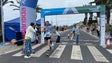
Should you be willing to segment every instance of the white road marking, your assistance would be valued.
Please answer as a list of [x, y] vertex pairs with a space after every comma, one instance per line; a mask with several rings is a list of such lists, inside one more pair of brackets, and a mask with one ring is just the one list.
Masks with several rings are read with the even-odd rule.
[[112, 54], [112, 49], [106, 49], [108, 52]]
[[22, 56], [22, 54], [23, 56], [22, 51], [19, 52], [13, 55], [14, 56]]
[[39, 57], [48, 50], [48, 46], [47, 46], [43, 47], [43, 48], [36, 52], [35, 53], [32, 57]]
[[72, 49], [71, 58], [72, 59], [79, 60], [83, 60], [83, 59], [80, 47], [79, 45], [73, 45]]
[[109, 62], [102, 54], [95, 46], [87, 46], [89, 50], [93, 56], [96, 61], [101, 62]]
[[62, 42], [63, 45], [67, 45], [69, 43], [67, 42]]
[[[19, 52], [11, 56], [22, 56], [22, 54], [23, 56], [22, 51]], [[32, 46], [32, 49], [34, 49], [42, 45], [43, 44], [39, 44]]]
[[59, 45], [56, 49], [50, 56], [50, 58], [60, 58], [66, 46], [67, 45]]
[[6, 54], [19, 50], [19, 48], [16, 48], [18, 49], [8, 51], [3, 53], [4, 54]]

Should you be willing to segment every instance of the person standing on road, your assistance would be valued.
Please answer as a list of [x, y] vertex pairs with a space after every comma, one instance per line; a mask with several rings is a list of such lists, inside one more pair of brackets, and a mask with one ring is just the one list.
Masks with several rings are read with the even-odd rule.
[[72, 34], [71, 39], [72, 41], [73, 39], [75, 36], [75, 34], [76, 24], [75, 24], [72, 29], [71, 36]]
[[97, 36], [100, 37], [100, 25], [98, 23], [97, 27], [96, 31], [97, 29]]
[[59, 29], [58, 25], [56, 28], [57, 32]]
[[24, 58], [30, 58], [32, 54], [32, 44], [31, 46], [32, 42], [34, 42], [36, 37], [35, 36], [36, 34], [35, 25], [32, 21], [30, 24], [30, 25], [26, 30], [25, 40], [25, 44], [23, 45], [25, 45], [24, 50]]
[[79, 36], [80, 32], [79, 31], [79, 27], [77, 26], [75, 30], [76, 40], [76, 45], [78, 45], [79, 41]]

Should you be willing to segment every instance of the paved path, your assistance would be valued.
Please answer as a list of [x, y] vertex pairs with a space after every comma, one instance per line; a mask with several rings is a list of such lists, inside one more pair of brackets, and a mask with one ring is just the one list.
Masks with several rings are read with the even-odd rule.
[[[28, 59], [24, 59], [23, 57], [23, 53], [22, 55], [21, 50], [15, 51], [16, 52], [6, 53], [2, 55], [0, 55], [0, 63], [112, 63], [112, 47], [106, 48], [102, 48], [104, 47], [99, 46], [99, 41], [97, 41], [99, 39], [94, 38], [96, 37], [91, 36], [86, 33], [82, 31], [79, 32], [81, 32], [80, 41], [79, 45], [75, 45], [75, 41], [70, 41], [68, 40], [66, 36], [67, 32], [65, 32], [62, 34], [60, 35], [62, 36], [61, 43], [55, 44], [54, 48], [50, 56], [49, 57], [45, 55], [46, 51], [48, 50], [46, 46], [46, 44], [37, 44], [33, 46], [34, 51], [35, 49], [35, 54], [31, 57], [33, 58]], [[55, 38], [53, 42], [54, 44], [55, 42]], [[65, 41], [66, 40], [67, 40], [69, 41]], [[92, 41], [95, 40], [96, 40], [96, 41]]]

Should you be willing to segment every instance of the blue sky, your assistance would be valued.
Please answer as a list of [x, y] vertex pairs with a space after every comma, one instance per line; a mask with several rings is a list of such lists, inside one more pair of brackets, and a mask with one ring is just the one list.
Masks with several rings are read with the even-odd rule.
[[[45, 9], [46, 8], [58, 8], [67, 7], [71, 7], [82, 6], [86, 4], [87, 6], [89, 2], [94, 1], [92, 0], [39, 0], [38, 3], [38, 5], [41, 5], [39, 6]], [[56, 20], [58, 24], [59, 25], [65, 25], [63, 24], [72, 25], [70, 24], [75, 23], [83, 20], [84, 19], [84, 15], [82, 14], [77, 14], [73, 15], [61, 15], [55, 16], [57, 15], [51, 16], [46, 16], [46, 20], [53, 21], [53, 24], [56, 25]], [[15, 18], [19, 17], [20, 15], [19, 11], [16, 10], [16, 11], [11, 10], [15, 7], [10, 7], [10, 4], [8, 4], [3, 7], [4, 13], [4, 21], [8, 21]], [[41, 18], [40, 17], [40, 14], [38, 14], [37, 19]], [[16, 0], [12, 0], [14, 1]]]

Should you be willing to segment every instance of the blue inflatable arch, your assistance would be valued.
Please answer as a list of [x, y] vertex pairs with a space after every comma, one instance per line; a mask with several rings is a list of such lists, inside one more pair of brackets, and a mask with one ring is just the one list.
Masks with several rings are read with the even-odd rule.
[[[44, 22], [45, 15], [46, 16], [51, 15], [59, 15], [72, 14], [85, 13], [94, 12], [92, 13], [100, 12], [101, 16], [101, 32], [100, 45], [105, 46], [105, 20], [106, 22], [105, 17], [105, 5], [99, 5], [97, 6], [87, 6], [77, 7], [63, 8], [56, 8], [46, 9], [42, 9], [41, 12], [41, 30], [43, 28], [45, 20]], [[44, 43], [44, 33], [41, 33], [41, 42]]]

